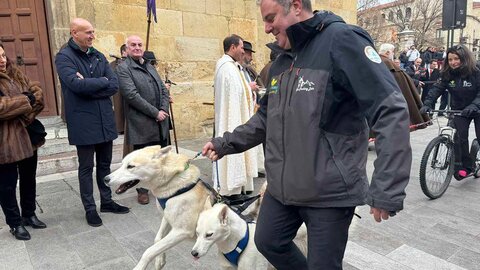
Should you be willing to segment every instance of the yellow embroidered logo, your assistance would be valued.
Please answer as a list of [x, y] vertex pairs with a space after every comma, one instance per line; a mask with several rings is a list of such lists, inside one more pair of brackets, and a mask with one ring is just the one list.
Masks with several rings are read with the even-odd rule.
[[277, 81], [274, 77], [271, 82], [271, 86], [275, 86], [277, 83]]

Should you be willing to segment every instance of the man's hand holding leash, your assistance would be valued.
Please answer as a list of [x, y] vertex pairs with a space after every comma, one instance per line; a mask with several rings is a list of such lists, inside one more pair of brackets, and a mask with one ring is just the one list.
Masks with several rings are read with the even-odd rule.
[[219, 159], [217, 154], [212, 143], [211, 142], [207, 142], [202, 149], [202, 155], [210, 159], [210, 160], [215, 161]]

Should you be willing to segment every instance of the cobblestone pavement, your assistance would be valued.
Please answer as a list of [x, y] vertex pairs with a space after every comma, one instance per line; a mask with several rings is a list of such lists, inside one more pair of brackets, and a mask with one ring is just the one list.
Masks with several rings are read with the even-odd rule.
[[[407, 189], [407, 198], [405, 202], [405, 210], [389, 221], [376, 224], [369, 214], [369, 208], [364, 206], [357, 208], [357, 212], [362, 218], [354, 218], [344, 261], [344, 269], [390, 269], [433, 269], [480, 269], [480, 184], [477, 179], [470, 178], [460, 182], [453, 180], [444, 196], [436, 200], [429, 200], [422, 193], [418, 179], [420, 158], [426, 145], [436, 134], [435, 126], [410, 133], [413, 152], [413, 161], [410, 182]], [[104, 225], [97, 228], [90, 227], [86, 223], [79, 195], [77, 179], [75, 173], [40, 177], [37, 186], [38, 217], [49, 225], [45, 230], [36, 230], [28, 228], [33, 238], [29, 241], [17, 241], [10, 234], [2, 213], [0, 219], [0, 269], [43, 269], [47, 270], [84, 269], [116, 269], [132, 269], [146, 248], [152, 244], [161, 219], [154, 203], [147, 205], [137, 205], [135, 190], [114, 198], [118, 201], [131, 208], [131, 212], [124, 215], [101, 213]], [[167, 264], [164, 269], [218, 269], [216, 249], [212, 249], [207, 257], [194, 261], [189, 253], [194, 241], [185, 241], [167, 252]], [[178, 142], [183, 152], [193, 156], [207, 139], [198, 139]], [[211, 163], [205, 159], [200, 159], [193, 162], [202, 169], [202, 179], [210, 179], [211, 171]], [[373, 172], [374, 151], [369, 151], [368, 175]], [[257, 178], [256, 184], [257, 188], [264, 180]]]

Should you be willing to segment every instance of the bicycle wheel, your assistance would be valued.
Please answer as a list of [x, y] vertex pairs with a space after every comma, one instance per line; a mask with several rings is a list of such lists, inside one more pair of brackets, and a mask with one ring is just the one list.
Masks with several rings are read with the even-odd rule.
[[471, 146], [470, 152], [470, 156], [472, 160], [474, 168], [473, 169], [473, 175], [475, 178], [479, 178], [480, 176], [480, 145], [477, 139], [474, 139]]
[[434, 199], [441, 197], [448, 187], [452, 177], [454, 168], [454, 155], [453, 142], [446, 137], [440, 136], [433, 139], [427, 146], [422, 157], [420, 168], [420, 182], [423, 193], [429, 198]]

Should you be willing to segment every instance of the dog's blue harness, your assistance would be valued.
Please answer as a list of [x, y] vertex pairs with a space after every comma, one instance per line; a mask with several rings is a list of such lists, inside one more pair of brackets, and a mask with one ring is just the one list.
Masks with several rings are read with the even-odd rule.
[[157, 198], [158, 201], [163, 210], [164, 209], [165, 209], [167, 201], [172, 198], [176, 196], [180, 195], [189, 191], [194, 187], [195, 187], [199, 180], [196, 181], [196, 182], [189, 185], [176, 191], [174, 194], [168, 197], [164, 198]]
[[249, 231], [248, 222], [247, 224], [247, 228], [245, 236], [240, 240], [235, 248], [235, 249], [230, 252], [225, 254], [226, 253], [223, 254], [228, 261], [232, 264], [236, 266], [238, 266], [238, 261], [242, 253], [248, 244], [249, 238]]

